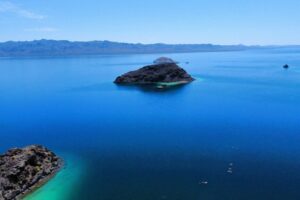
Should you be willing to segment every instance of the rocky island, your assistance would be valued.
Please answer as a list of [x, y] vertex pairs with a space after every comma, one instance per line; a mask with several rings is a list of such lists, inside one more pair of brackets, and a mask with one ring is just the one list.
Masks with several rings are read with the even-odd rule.
[[188, 74], [185, 70], [178, 66], [176, 62], [169, 58], [161, 57], [154, 61], [154, 64], [146, 66], [138, 70], [129, 72], [118, 77], [116, 79], [114, 82], [117, 84], [121, 84], [148, 85], [155, 85], [159, 88], [161, 88], [189, 83], [195, 80], [192, 76]]
[[11, 149], [3, 155], [0, 155], [0, 200], [16, 200], [20, 199], [35, 189], [39, 187], [56, 174], [62, 166], [63, 161], [52, 152], [42, 146], [37, 145], [33, 145], [21, 149], [17, 148]]

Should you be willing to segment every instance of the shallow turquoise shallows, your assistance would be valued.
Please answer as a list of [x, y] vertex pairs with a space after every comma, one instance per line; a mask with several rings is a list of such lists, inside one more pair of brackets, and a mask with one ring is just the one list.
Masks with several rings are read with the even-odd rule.
[[60, 156], [64, 159], [64, 166], [57, 175], [44, 185], [40, 188], [35, 191], [31, 194], [27, 196], [24, 200], [60, 200], [71, 199], [74, 192], [78, 186], [85, 170], [84, 162], [79, 158], [75, 156], [71, 155], [62, 155], [64, 156]]
[[[20, 147], [32, 144], [41, 144], [58, 153], [67, 161], [66, 168], [47, 184], [28, 197], [31, 200], [251, 200], [300, 200], [300, 125], [300, 48], [288, 48], [232, 52], [132, 55], [110, 55], [39, 58], [0, 58], [0, 153], [14, 146]], [[146, 88], [119, 86], [112, 83], [118, 75], [152, 63], [157, 57], [166, 56], [179, 62], [197, 80], [190, 84], [165, 91]], [[286, 63], [291, 67], [287, 70], [282, 68]]]

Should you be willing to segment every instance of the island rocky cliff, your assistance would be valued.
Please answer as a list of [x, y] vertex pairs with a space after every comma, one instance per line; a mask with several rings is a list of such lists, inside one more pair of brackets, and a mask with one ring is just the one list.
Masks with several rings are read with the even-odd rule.
[[[115, 83], [118, 84], [142, 84], [173, 83], [177, 83], [182, 84], [192, 82], [194, 79], [185, 70], [178, 66], [175, 62], [171, 62], [171, 59], [163, 58], [164, 59], [160, 58], [153, 62], [155, 63], [155, 64], [147, 66], [144, 67], [135, 71], [132, 71], [122, 75], [116, 78]], [[165, 63], [164, 60], [168, 60]]]
[[3, 155], [0, 155], [0, 200], [15, 200], [19, 199], [29, 193], [36, 188], [40, 186], [52, 177], [62, 166], [62, 160], [53, 153], [44, 147], [36, 145], [32, 145], [34, 146], [29, 146], [22, 149], [17, 148], [9, 150], [8, 152]]

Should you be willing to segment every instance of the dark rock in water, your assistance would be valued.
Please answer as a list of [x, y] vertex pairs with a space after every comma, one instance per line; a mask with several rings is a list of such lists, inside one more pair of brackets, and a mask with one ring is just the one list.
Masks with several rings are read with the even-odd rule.
[[284, 69], [288, 69], [289, 68], [289, 64], [288, 66], [287, 64], [283, 66]]
[[32, 145], [34, 146], [29, 146], [22, 149], [15, 148], [10, 150], [6, 153], [4, 155], [0, 155], [0, 200], [14, 200], [19, 199], [23, 197], [30, 192], [44, 183], [52, 177], [62, 166], [62, 160], [53, 153], [44, 147], [36, 145]]
[[173, 63], [158, 62], [158, 64], [157, 64], [146, 66], [142, 68], [135, 71], [132, 71], [125, 74], [116, 78], [115, 83], [118, 84], [142, 84], [140, 85], [147, 84], [163, 84], [167, 85], [170, 83], [169, 85], [182, 84], [188, 83], [193, 81], [194, 79], [183, 69], [173, 62]]

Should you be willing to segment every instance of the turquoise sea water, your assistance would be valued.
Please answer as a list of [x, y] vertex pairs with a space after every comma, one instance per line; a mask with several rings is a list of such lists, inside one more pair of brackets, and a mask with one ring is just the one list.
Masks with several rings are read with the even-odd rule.
[[84, 174], [86, 170], [83, 160], [73, 155], [65, 155], [61, 155], [64, 159], [64, 167], [49, 181], [44, 185], [36, 190], [32, 193], [25, 197], [24, 200], [59, 200], [72, 199], [74, 194], [74, 193], [80, 184], [81, 178]]
[[[296, 200], [300, 199], [300, 125], [300, 49], [291, 49], [212, 53], [195, 53], [160, 55], [108, 55], [56, 58], [0, 58], [0, 153], [14, 146], [20, 147], [31, 144], [43, 144], [61, 155], [70, 164], [50, 182], [28, 198], [32, 200], [62, 199], [67, 200], [149, 200], [157, 199], [198, 200]], [[168, 56], [183, 63], [182, 66], [198, 80], [186, 86], [164, 92], [138, 88], [116, 86], [112, 82], [116, 76], [150, 63], [159, 56]], [[292, 67], [288, 70], [283, 70], [282, 66], [287, 63]], [[187, 60], [191, 64], [184, 64]]]

